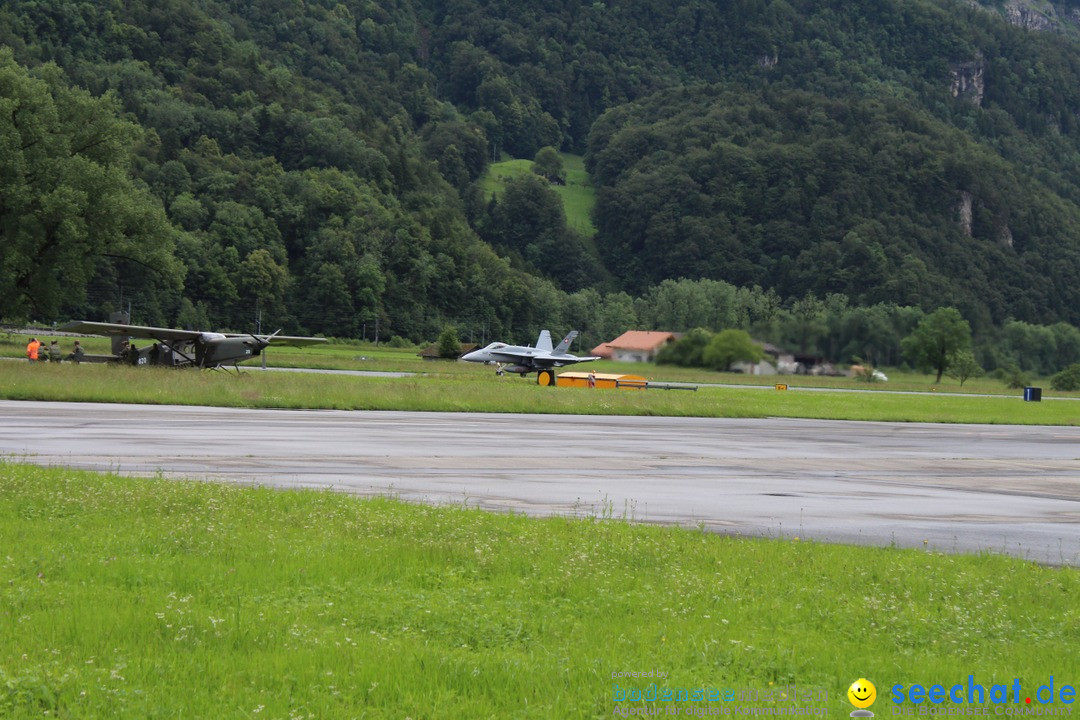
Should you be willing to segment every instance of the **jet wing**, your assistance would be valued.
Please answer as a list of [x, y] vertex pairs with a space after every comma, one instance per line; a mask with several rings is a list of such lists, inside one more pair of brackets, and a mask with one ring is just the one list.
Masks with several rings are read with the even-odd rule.
[[568, 358], [560, 358], [559, 362], [566, 364], [595, 361], [603, 358], [599, 356], [572, 356]]
[[72, 321], [59, 328], [63, 331], [112, 336], [118, 336], [176, 341], [183, 340], [196, 340], [204, 334], [198, 331], [182, 330], [122, 324], [80, 321]]
[[495, 350], [489, 352], [494, 362], [511, 363], [523, 362], [535, 359], [536, 356], [530, 353], [517, 352], [506, 350]]
[[539, 366], [548, 367], [558, 367], [583, 362], [595, 361], [602, 358], [595, 356], [577, 356], [565, 354], [555, 355], [541, 356], [534, 358], [534, 362]]

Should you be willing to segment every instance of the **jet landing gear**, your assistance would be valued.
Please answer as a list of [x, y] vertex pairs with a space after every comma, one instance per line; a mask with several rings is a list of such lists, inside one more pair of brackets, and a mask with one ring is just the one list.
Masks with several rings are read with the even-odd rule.
[[556, 386], [555, 374], [553, 370], [539, 370], [537, 376], [537, 384], [543, 386]]

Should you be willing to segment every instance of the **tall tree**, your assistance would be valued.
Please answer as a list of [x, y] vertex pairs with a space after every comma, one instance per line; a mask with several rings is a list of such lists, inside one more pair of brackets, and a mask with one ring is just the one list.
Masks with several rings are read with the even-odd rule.
[[932, 369], [937, 373], [936, 382], [940, 382], [942, 376], [959, 351], [968, 350], [971, 344], [971, 332], [969, 324], [955, 307], [940, 308], [924, 318], [912, 333], [902, 340], [902, 347], [905, 355], [915, 366], [924, 371]]
[[728, 329], [722, 331], [712, 338], [704, 350], [702, 358], [706, 365], [720, 371], [728, 370], [734, 362], [743, 361], [750, 363], [760, 362], [764, 355], [762, 347], [754, 343], [746, 331], [735, 329]]
[[543, 177], [552, 183], [561, 184], [565, 184], [566, 176], [562, 160], [556, 149], [550, 146], [545, 146], [537, 152], [532, 168], [533, 172]]
[[159, 202], [133, 183], [128, 174], [131, 149], [142, 135], [139, 127], [119, 117], [119, 104], [110, 96], [95, 98], [85, 91], [68, 86], [60, 69], [50, 63], [31, 73], [16, 63], [9, 49], [0, 49], [0, 306], [8, 318], [55, 317], [63, 302], [78, 303], [85, 295], [87, 282], [104, 266], [152, 274], [160, 284], [179, 287], [183, 275], [172, 253], [177, 232], [168, 222]]
[[826, 304], [811, 292], [801, 299], [793, 302], [785, 329], [788, 335], [795, 343], [800, 353], [805, 354], [810, 350], [827, 331], [826, 316]]

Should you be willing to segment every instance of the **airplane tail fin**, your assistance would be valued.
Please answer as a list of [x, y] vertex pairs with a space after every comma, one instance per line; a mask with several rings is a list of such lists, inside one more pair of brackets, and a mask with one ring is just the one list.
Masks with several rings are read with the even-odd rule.
[[536, 342], [536, 349], [547, 352], [552, 352], [552, 342], [549, 330], [542, 330]]
[[575, 338], [579, 335], [579, 331], [572, 329], [553, 351], [554, 354], [562, 354], [567, 353], [571, 344]]

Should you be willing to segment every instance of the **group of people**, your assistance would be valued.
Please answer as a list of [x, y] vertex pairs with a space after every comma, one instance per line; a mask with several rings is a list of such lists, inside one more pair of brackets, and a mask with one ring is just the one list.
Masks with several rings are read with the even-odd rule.
[[74, 341], [74, 350], [65, 357], [58, 341], [54, 339], [46, 349], [44, 343], [32, 337], [26, 348], [28, 361], [33, 362], [45, 361], [60, 362], [65, 359], [77, 363], [84, 361], [85, 353], [79, 340]]

